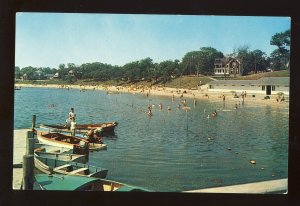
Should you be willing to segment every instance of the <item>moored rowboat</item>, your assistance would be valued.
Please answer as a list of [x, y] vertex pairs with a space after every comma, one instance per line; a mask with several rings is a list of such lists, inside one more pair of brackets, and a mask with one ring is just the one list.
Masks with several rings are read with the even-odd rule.
[[90, 151], [91, 150], [98, 150], [107, 149], [107, 145], [105, 144], [93, 143], [89, 143], [88, 141], [78, 137], [74, 136], [65, 135], [60, 133], [54, 132], [47, 132], [37, 131], [37, 138], [40, 143], [53, 146], [60, 147], [69, 148], [67, 149], [72, 149], [80, 147], [88, 147]]
[[34, 163], [36, 168], [43, 172], [47, 174], [54, 173], [69, 175], [75, 175], [91, 177], [105, 178], [107, 174], [108, 170], [104, 168], [92, 166], [93, 165], [84, 164], [70, 161], [66, 161], [55, 159], [42, 157], [35, 154], [34, 157]]
[[58, 175], [54, 175], [39, 174], [35, 175], [35, 189], [48, 190], [53, 190], [76, 191], [102, 191], [123, 192], [125, 191], [130, 192], [149, 192], [151, 191], [141, 187], [138, 187], [122, 183], [106, 179], [95, 178], [91, 177], [78, 176]]
[[41, 157], [47, 158], [60, 160], [65, 161], [69, 161], [81, 163], [86, 163], [88, 158], [87, 155], [73, 154], [64, 153], [52, 152], [46, 152], [44, 148], [42, 149], [37, 149], [34, 151], [36, 155], [40, 156]]
[[[85, 133], [92, 129], [98, 129], [102, 132], [114, 132], [115, 127], [119, 124], [116, 122], [107, 122], [107, 123], [89, 124], [76, 124], [76, 131], [80, 133]], [[44, 124], [40, 124], [40, 128], [48, 129], [52, 131], [58, 131], [65, 132], [69, 132], [69, 128], [65, 125], [54, 125]]]

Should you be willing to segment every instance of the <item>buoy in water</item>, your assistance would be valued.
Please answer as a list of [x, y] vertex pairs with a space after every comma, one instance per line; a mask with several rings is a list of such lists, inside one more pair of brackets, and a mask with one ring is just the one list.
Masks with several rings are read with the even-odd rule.
[[256, 164], [256, 161], [255, 160], [251, 160], [250, 163], [252, 164]]
[[229, 150], [231, 150], [231, 148], [226, 148]]

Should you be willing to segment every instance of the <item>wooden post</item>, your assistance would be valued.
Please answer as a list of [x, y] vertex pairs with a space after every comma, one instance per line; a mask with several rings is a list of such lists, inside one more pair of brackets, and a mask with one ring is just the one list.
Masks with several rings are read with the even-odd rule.
[[36, 123], [36, 115], [33, 115], [32, 118], [32, 132], [34, 130]]
[[26, 154], [29, 155], [33, 155], [34, 153], [34, 147], [35, 141], [33, 137], [33, 132], [31, 131], [27, 131], [27, 135], [26, 146]]
[[23, 189], [26, 190], [32, 190], [33, 188], [33, 174], [34, 160], [34, 156], [32, 155], [24, 155], [23, 158]]

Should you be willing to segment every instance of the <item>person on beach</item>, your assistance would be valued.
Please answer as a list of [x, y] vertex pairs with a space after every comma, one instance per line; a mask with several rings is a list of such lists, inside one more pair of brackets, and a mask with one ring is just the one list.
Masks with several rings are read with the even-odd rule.
[[76, 126], [75, 118], [73, 116], [71, 119], [70, 132], [71, 130], [71, 136], [75, 136], [75, 132]]
[[225, 95], [223, 93], [223, 102], [225, 102]]

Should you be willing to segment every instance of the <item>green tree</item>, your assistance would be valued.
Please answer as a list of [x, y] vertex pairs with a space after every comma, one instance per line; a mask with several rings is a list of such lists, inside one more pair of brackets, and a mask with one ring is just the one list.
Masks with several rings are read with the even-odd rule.
[[26, 79], [29, 80], [34, 80], [38, 78], [37, 75], [36, 70], [37, 72], [37, 68], [36, 68], [29, 66], [30, 67], [25, 67], [21, 69], [21, 74], [26, 76]]
[[276, 33], [276, 34], [272, 36], [270, 43], [270, 44], [275, 46], [278, 48], [272, 52], [271, 55], [271, 67], [275, 70], [287, 69], [289, 64], [290, 54], [290, 37], [291, 39], [290, 29], [284, 32]]
[[270, 64], [269, 60], [266, 55], [265, 53], [260, 50], [255, 50], [251, 52], [252, 58], [252, 62], [253, 66], [252, 67], [252, 71], [254, 68], [254, 73], [257, 73], [257, 71], [265, 71]]
[[20, 79], [21, 77], [21, 71], [19, 67], [17, 66], [15, 66], [15, 79]]
[[246, 45], [242, 46], [241, 46], [236, 49], [234, 49], [234, 56], [241, 61], [241, 66], [240, 70], [241, 75], [245, 75], [252, 71], [253, 65], [253, 55], [252, 57], [251, 53], [249, 49], [249, 46]]
[[194, 51], [186, 53], [182, 60], [181, 66], [184, 68], [184, 74], [188, 74], [190, 75], [194, 74], [196, 75], [203, 74], [208, 75], [213, 74], [214, 66], [214, 62], [216, 58], [221, 58], [223, 57], [223, 53], [211, 47], [201, 47], [199, 51]]
[[59, 79], [60, 78], [64, 80], [65, 78], [68, 74], [68, 68], [65, 67], [65, 64], [60, 64], [59, 67], [58, 71], [59, 75]]
[[153, 60], [149, 57], [144, 59], [143, 59], [139, 61], [137, 71], [141, 74], [141, 78], [143, 78], [147, 80], [151, 80], [152, 78], [154, 67]]
[[141, 75], [139, 69], [138, 70], [139, 62], [137, 61], [133, 62], [131, 62], [126, 64], [123, 66], [124, 72], [124, 77], [128, 79], [126, 80], [133, 81], [137, 79], [140, 79]]

